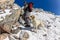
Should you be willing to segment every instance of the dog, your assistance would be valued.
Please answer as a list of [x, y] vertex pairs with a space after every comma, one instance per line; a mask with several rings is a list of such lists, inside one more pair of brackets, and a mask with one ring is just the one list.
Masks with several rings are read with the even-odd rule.
[[37, 32], [37, 30], [40, 26], [43, 27], [45, 26], [43, 21], [42, 20], [38, 20], [34, 15], [30, 16], [29, 17], [32, 22], [34, 29], [36, 29], [35, 32]]

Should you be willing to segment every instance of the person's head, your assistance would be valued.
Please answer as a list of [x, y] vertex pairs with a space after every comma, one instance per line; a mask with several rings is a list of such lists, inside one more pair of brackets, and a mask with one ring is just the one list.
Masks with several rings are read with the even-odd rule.
[[33, 3], [31, 2], [28, 4], [29, 10], [31, 12], [33, 7]]
[[31, 7], [33, 7], [33, 3], [31, 1], [28, 5]]
[[30, 21], [31, 20], [34, 20], [36, 18], [34, 17], [36, 16], [33, 15], [29, 16]]

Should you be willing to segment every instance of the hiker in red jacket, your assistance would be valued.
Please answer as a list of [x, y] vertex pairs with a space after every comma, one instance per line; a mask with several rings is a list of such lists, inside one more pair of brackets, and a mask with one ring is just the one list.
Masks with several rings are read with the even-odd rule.
[[30, 21], [28, 17], [29, 17], [30, 13], [28, 12], [32, 12], [33, 4], [32, 2], [28, 3], [25, 3], [24, 10], [24, 18], [26, 26], [24, 27], [30, 27]]

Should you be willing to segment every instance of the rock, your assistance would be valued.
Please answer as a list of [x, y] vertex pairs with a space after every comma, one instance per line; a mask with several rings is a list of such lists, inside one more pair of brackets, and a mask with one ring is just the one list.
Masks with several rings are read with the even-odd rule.
[[47, 36], [47, 34], [42, 35], [45, 36]]
[[9, 27], [4, 27], [4, 25], [0, 25], [0, 34], [5, 33], [10, 33], [10, 31]]
[[26, 32], [24, 32], [21, 38], [21, 40], [27, 40], [29, 38], [29, 34]]
[[17, 25], [15, 26], [19, 26], [18, 20], [20, 16], [21, 12], [21, 11], [20, 7], [19, 9], [14, 9], [16, 10], [12, 9], [14, 10], [11, 15], [6, 15], [4, 20], [1, 22], [0, 21], [0, 25], [4, 25], [2, 26], [1, 27], [1, 32], [3, 30], [7, 32], [7, 33], [11, 33], [12, 26], [15, 24]]
[[[20, 25], [18, 21], [19, 18], [21, 13], [22, 13], [21, 9], [20, 8], [17, 4], [14, 4], [14, 1], [16, 0], [0, 0], [0, 7], [3, 12], [3, 14], [1, 14], [3, 17], [4, 18], [1, 22], [0, 20], [0, 40], [16, 40], [17, 37], [17, 40], [18, 40], [20, 34], [20, 30], [19, 25]], [[16, 29], [15, 28], [12, 32], [12, 26], [15, 25]], [[4, 33], [10, 33], [8, 34], [2, 34]], [[11, 35], [12, 35], [11, 37], [10, 35]], [[10, 37], [9, 39], [9, 35]], [[5, 16], [3, 16], [3, 15], [4, 15]], [[13, 32], [14, 32], [14, 33], [13, 34]], [[16, 37], [16, 38], [15, 39], [15, 37]]]
[[19, 21], [18, 23], [17, 21], [14, 25], [17, 27], [21, 26], [20, 25]]
[[0, 34], [0, 40], [9, 40], [8, 36], [10, 36], [8, 34], [4, 33], [5, 34]]
[[14, 34], [18, 34], [19, 31], [21, 31], [19, 27], [12, 30], [13, 35]]
[[23, 36], [23, 38], [27, 38], [28, 40], [29, 36], [29, 35], [26, 31]]
[[11, 31], [13, 32], [11, 32], [13, 37], [17, 39], [19, 39], [20, 35], [19, 37], [21, 31], [19, 27], [16, 28]]
[[5, 13], [5, 9], [8, 8], [12, 8], [12, 6], [15, 0], [0, 0], [0, 6], [1, 10]]
[[6, 32], [11, 33], [11, 27], [12, 29], [11, 25], [7, 24], [5, 24], [3, 28]]
[[9, 37], [9, 40], [16, 40], [11, 34]]
[[37, 33], [37, 30], [35, 29], [31, 29], [31, 31]]

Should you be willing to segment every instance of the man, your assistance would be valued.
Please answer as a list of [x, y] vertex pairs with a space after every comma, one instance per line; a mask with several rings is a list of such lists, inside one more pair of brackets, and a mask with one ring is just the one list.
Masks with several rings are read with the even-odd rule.
[[24, 18], [26, 26], [24, 27], [30, 27], [30, 22], [29, 17], [30, 13], [28, 12], [32, 12], [33, 4], [32, 2], [28, 3], [25, 2], [24, 9]]

